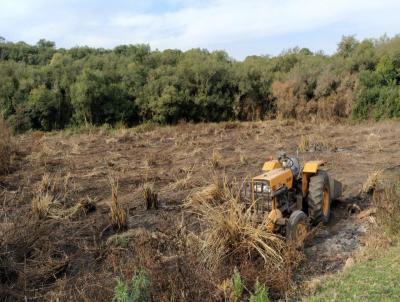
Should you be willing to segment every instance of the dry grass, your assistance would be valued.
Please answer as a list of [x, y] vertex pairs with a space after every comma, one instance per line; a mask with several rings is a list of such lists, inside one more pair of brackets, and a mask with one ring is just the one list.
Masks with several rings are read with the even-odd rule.
[[12, 152], [12, 138], [10, 129], [8, 127], [5, 122], [1, 117], [0, 120], [0, 174], [7, 172], [9, 168], [11, 162]]
[[116, 180], [110, 177], [111, 194], [110, 211], [110, 216], [111, 224], [114, 229], [118, 231], [122, 231], [126, 229], [127, 229], [128, 224], [127, 223], [127, 211], [121, 205], [118, 200], [118, 184]]
[[96, 208], [95, 203], [91, 199], [87, 198], [81, 200], [71, 207], [65, 208], [62, 205], [51, 193], [47, 192], [45, 193], [41, 193], [35, 196], [32, 200], [32, 211], [35, 216], [39, 219], [69, 219], [78, 217], [82, 215], [85, 215]]
[[194, 170], [196, 166], [196, 164], [192, 166], [193, 167], [180, 169], [179, 174], [176, 178], [176, 180], [168, 186], [168, 189], [175, 191], [179, 191], [183, 190], [190, 189], [201, 186], [202, 182], [200, 178], [195, 176], [195, 172]]
[[148, 210], [152, 208], [157, 209], [159, 206], [158, 196], [157, 192], [155, 192], [154, 188], [154, 184], [147, 183], [143, 185], [142, 192], [143, 197], [145, 202], [146, 208]]
[[366, 150], [381, 151], [379, 152], [383, 151], [383, 147], [381, 143], [381, 138], [378, 134], [372, 133], [370, 133], [366, 138], [364, 145], [363, 145]]
[[298, 148], [299, 152], [310, 152], [321, 151], [332, 150], [336, 148], [328, 138], [323, 136], [324, 135], [318, 135], [314, 134], [316, 135], [301, 135], [298, 145]]
[[201, 254], [203, 261], [213, 268], [219, 267], [226, 260], [243, 259], [249, 259], [256, 256], [261, 257], [265, 263], [280, 265], [283, 260], [281, 252], [284, 245], [282, 238], [267, 231], [264, 225], [257, 223], [254, 218], [252, 207], [246, 208], [244, 204], [240, 200], [240, 196], [238, 188], [234, 188], [225, 181], [221, 183], [214, 183], [202, 190], [193, 194], [188, 200], [186, 205], [190, 210], [199, 215], [200, 219], [207, 227], [205, 231], [201, 234]]
[[50, 208], [54, 201], [54, 196], [46, 192], [47, 193], [41, 193], [33, 198], [32, 201], [32, 210], [35, 216], [40, 219], [43, 219], [48, 217], [50, 210]]
[[218, 151], [214, 149], [211, 157], [211, 164], [213, 168], [218, 168], [222, 166], [221, 159], [222, 161], [222, 157], [221, 155]]
[[373, 171], [369, 174], [367, 179], [363, 185], [362, 188], [362, 192], [368, 194], [369, 194], [373, 193], [375, 189], [376, 189], [380, 182], [381, 176], [382, 178], [383, 170], [381, 169]]
[[392, 184], [386, 186], [382, 189], [374, 191], [373, 198], [374, 203], [377, 208], [377, 215], [378, 225], [383, 226], [386, 232], [390, 236], [398, 236], [400, 233], [400, 180], [396, 183]]

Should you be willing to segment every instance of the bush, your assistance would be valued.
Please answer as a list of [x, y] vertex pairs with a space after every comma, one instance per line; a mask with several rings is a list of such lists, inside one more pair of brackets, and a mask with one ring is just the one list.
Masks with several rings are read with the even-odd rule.
[[9, 128], [3, 119], [0, 118], [0, 174], [8, 171], [10, 165], [12, 154], [12, 139], [11, 132]]
[[269, 298], [264, 284], [262, 284], [257, 280], [256, 284], [255, 285], [255, 292], [250, 297], [249, 302], [269, 302]]
[[148, 300], [149, 296], [149, 288], [151, 283], [149, 277], [147, 273], [144, 269], [139, 269], [134, 275], [131, 280], [131, 284], [130, 285], [122, 280], [118, 278], [116, 287], [114, 289], [114, 295], [113, 302], [144, 302]]

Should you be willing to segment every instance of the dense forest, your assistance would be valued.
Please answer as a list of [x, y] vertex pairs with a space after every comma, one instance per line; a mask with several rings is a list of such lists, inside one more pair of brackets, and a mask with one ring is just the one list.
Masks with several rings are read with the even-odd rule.
[[243, 61], [234, 60], [224, 51], [209, 51], [202, 49], [152, 51], [148, 45], [124, 45], [109, 49], [78, 47], [68, 49], [56, 48], [54, 41], [40, 40], [36, 45], [9, 42], [0, 37], [0, 113], [18, 133], [31, 129], [51, 130], [87, 124], [122, 124], [130, 126], [149, 121], [165, 124], [187, 121], [191, 122], [237, 120], [252, 120], [273, 118], [356, 119], [400, 118], [400, 35], [392, 38], [386, 37], [359, 41], [352, 36], [345, 36], [339, 43], [335, 54], [327, 55], [321, 52], [314, 53], [305, 48], [296, 48], [285, 51], [277, 56], [249, 56]]

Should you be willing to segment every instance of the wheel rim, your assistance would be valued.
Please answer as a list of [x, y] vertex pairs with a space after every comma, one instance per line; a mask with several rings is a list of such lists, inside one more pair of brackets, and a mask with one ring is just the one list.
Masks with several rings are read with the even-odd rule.
[[329, 196], [329, 191], [325, 188], [323, 192], [323, 198], [322, 211], [324, 216], [327, 217], [329, 214]]
[[302, 247], [304, 243], [305, 239], [307, 235], [307, 227], [305, 223], [303, 222], [299, 222], [296, 227], [295, 230], [295, 236], [294, 241], [297, 247]]

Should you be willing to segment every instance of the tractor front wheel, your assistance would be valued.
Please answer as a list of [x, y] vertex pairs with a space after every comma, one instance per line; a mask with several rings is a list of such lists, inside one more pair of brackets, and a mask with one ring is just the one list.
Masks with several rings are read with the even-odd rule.
[[293, 244], [296, 248], [300, 249], [303, 248], [305, 239], [306, 239], [308, 231], [308, 221], [307, 216], [304, 212], [300, 210], [296, 210], [290, 215], [289, 220], [287, 226], [287, 240], [289, 244]]

